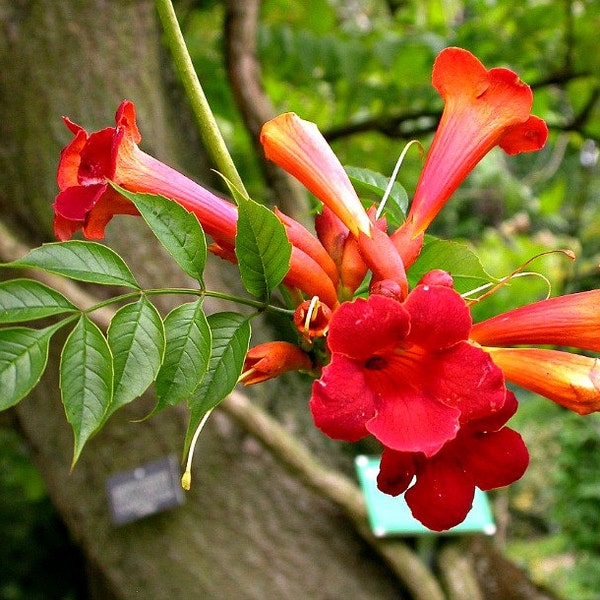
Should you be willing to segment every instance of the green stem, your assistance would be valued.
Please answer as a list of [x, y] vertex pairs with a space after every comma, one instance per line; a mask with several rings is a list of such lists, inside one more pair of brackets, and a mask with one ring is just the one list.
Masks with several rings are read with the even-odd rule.
[[149, 295], [158, 295], [181, 294], [193, 295], [201, 297], [211, 297], [220, 299], [251, 307], [260, 311], [281, 313], [289, 316], [294, 314], [294, 311], [272, 305], [256, 300], [240, 297], [230, 294], [208, 290], [185, 288], [175, 288], [163, 289], [159, 288], [132, 292], [113, 297], [98, 303], [91, 307], [83, 311], [87, 314], [118, 302], [130, 300], [137, 297], [141, 294]]
[[199, 127], [202, 140], [206, 148], [220, 173], [241, 192], [247, 196], [245, 187], [231, 157], [208, 102], [195, 70], [182, 34], [171, 0], [155, 0], [155, 2], [172, 55]]

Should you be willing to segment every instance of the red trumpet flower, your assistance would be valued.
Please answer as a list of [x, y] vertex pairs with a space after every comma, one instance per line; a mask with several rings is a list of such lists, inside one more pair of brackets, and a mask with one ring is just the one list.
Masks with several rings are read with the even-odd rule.
[[545, 121], [530, 114], [533, 99], [530, 87], [523, 83], [513, 71], [503, 68], [486, 69], [477, 58], [464, 49], [452, 47], [444, 49], [438, 56], [433, 67], [432, 83], [445, 101], [443, 113], [418, 183], [405, 225], [398, 230], [396, 237], [406, 239], [406, 228], [410, 233], [410, 237], [415, 238], [425, 230], [452, 194], [480, 160], [497, 145], [509, 154], [539, 150], [545, 143], [548, 133]]
[[600, 410], [600, 361], [596, 358], [559, 350], [521, 347], [509, 348], [504, 346], [539, 345], [556, 345], [600, 352], [600, 289], [552, 298], [517, 308], [474, 325], [469, 337], [483, 346], [493, 360], [504, 372], [506, 379], [520, 386], [542, 395], [580, 414], [586, 414]]

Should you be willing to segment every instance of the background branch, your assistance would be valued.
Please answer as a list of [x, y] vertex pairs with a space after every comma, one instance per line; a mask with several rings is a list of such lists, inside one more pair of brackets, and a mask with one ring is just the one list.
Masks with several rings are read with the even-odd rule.
[[274, 164], [264, 158], [264, 153], [259, 142], [260, 129], [265, 122], [276, 116], [276, 111], [264, 91], [261, 81], [260, 65], [256, 53], [258, 20], [261, 0], [246, 0], [242, 2], [235, 0], [228, 0], [226, 4], [225, 31], [225, 49], [226, 69], [233, 94], [242, 118], [250, 136], [265, 179], [274, 196], [274, 202], [287, 214], [301, 221], [309, 211], [307, 195], [299, 183]]

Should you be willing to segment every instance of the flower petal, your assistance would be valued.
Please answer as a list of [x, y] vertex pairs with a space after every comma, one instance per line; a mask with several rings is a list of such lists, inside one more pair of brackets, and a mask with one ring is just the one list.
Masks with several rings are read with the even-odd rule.
[[472, 443], [468, 445], [462, 457], [465, 468], [471, 475], [477, 487], [483, 490], [489, 490], [508, 485], [519, 479], [525, 472], [529, 463], [529, 454], [521, 436], [511, 429], [504, 427], [498, 431], [486, 434], [477, 434], [473, 436]]
[[482, 345], [498, 346], [536, 344], [570, 346], [600, 352], [600, 289], [555, 297], [520, 307], [501, 314], [474, 325], [469, 336]]
[[328, 347], [334, 353], [341, 353], [358, 360], [365, 360], [383, 349], [394, 347], [406, 337], [410, 326], [408, 312], [397, 301], [381, 296], [375, 295], [366, 299], [358, 298], [354, 301], [343, 303], [332, 317], [328, 339]]
[[548, 136], [548, 128], [544, 120], [532, 115], [526, 122], [514, 125], [506, 130], [502, 135], [498, 144], [507, 154], [512, 155], [524, 152], [528, 152], [540, 150], [544, 146]]
[[80, 185], [73, 186], [65, 189], [58, 194], [53, 205], [55, 213], [68, 220], [75, 221], [84, 222], [87, 215], [95, 205], [102, 194], [106, 191], [107, 183], [100, 183], [86, 186]]
[[90, 134], [85, 145], [81, 150], [80, 155], [81, 160], [78, 171], [78, 182], [82, 185], [89, 185], [105, 183], [107, 178], [112, 180], [115, 173], [115, 169], [112, 150], [113, 150], [113, 139], [115, 135], [115, 128], [111, 127]]
[[533, 348], [496, 348], [486, 347], [493, 360], [503, 371], [506, 379], [524, 388], [546, 397], [563, 406], [580, 414], [588, 414], [600, 410], [600, 363], [599, 359], [553, 350]]
[[418, 474], [416, 483], [408, 489], [405, 495], [406, 501], [412, 512], [413, 516], [427, 527], [435, 531], [443, 531], [461, 523], [465, 518], [472, 506], [474, 496], [475, 486], [471, 475], [466, 472], [459, 461], [445, 453], [434, 457], [424, 463]]
[[416, 474], [416, 468], [415, 455], [412, 453], [394, 451], [385, 447], [381, 457], [379, 473], [377, 477], [377, 486], [379, 490], [389, 495], [396, 496], [406, 491]]
[[362, 372], [353, 361], [342, 355], [337, 354], [333, 356], [331, 363], [323, 371], [322, 377], [313, 383], [311, 399], [309, 405], [316, 426], [331, 438], [354, 442], [366, 436], [368, 432], [365, 426], [366, 421], [372, 417], [375, 411], [373, 393], [366, 383]]
[[135, 105], [130, 101], [124, 100], [118, 108], [115, 117], [117, 128], [125, 130], [125, 134], [134, 144], [139, 144], [141, 140], [141, 135], [137, 126]]
[[57, 181], [59, 189], [62, 191], [69, 187], [79, 185], [78, 172], [81, 161], [81, 152], [87, 141], [88, 136], [86, 131], [65, 117], [63, 119], [69, 128], [75, 135], [74, 139], [62, 150], [57, 172]]
[[444, 404], [437, 399], [414, 389], [402, 389], [402, 382], [397, 382], [399, 391], [393, 395], [388, 388], [384, 397], [379, 395], [375, 399], [376, 415], [366, 423], [366, 428], [385, 446], [401, 452], [421, 452], [428, 456], [432, 456], [449, 440], [455, 437], [459, 428], [460, 410]]
[[265, 123], [261, 131], [260, 140], [265, 152], [265, 156], [296, 178], [324, 204], [330, 208], [355, 235], [360, 231], [368, 235], [371, 229], [371, 223], [345, 171], [331, 148], [314, 123], [303, 120], [293, 113], [284, 113]]
[[472, 322], [470, 312], [465, 302], [457, 292], [447, 286], [429, 285], [418, 285], [411, 291], [403, 305], [411, 315], [411, 327], [409, 341], [429, 350], [441, 350], [468, 338]]
[[462, 423], [488, 417], [502, 409], [506, 400], [506, 389], [502, 371], [485, 351], [466, 342], [462, 341], [445, 351], [434, 356], [424, 368], [422, 384], [429, 394], [444, 403], [460, 410]]

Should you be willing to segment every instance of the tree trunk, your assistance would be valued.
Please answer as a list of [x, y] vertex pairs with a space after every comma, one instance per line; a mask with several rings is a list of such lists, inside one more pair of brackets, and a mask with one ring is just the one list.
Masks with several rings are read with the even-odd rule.
[[[198, 444], [193, 487], [183, 507], [117, 528], [111, 523], [105, 486], [107, 476], [173, 453], [179, 455], [185, 431], [185, 416], [176, 408], [142, 423], [129, 422], [150, 410], [153, 398], [147, 398], [112, 418], [109, 426], [90, 442], [71, 474], [72, 437], [58, 396], [58, 348], [54, 349], [45, 378], [35, 391], [17, 406], [16, 413], [55, 506], [86, 555], [95, 580], [91, 598], [202, 599], [324, 598], [384, 599], [401, 597], [396, 580], [357, 535], [337, 508], [306, 489], [280, 467], [265, 450], [223, 414], [214, 414]], [[109, 126], [118, 103], [127, 97], [137, 104], [144, 149], [181, 169], [201, 175], [206, 163], [189, 138], [189, 120], [180, 103], [160, 49], [160, 34], [151, 0], [0, 0], [1, 41], [0, 52], [0, 103], [2, 146], [0, 157], [0, 207], [2, 218], [29, 244], [51, 239], [51, 203], [56, 192], [55, 171], [60, 150], [71, 137], [59, 119], [63, 113], [89, 129]], [[138, 219], [121, 217], [109, 225], [109, 240], [149, 285], [183, 284], [168, 260], [160, 260], [160, 251]], [[282, 411], [295, 424], [297, 412], [306, 416], [307, 390], [290, 379], [289, 388], [269, 387], [286, 399]], [[217, 289], [229, 266], [213, 261], [210, 276]], [[333, 446], [322, 439], [321, 453], [327, 457]]]

